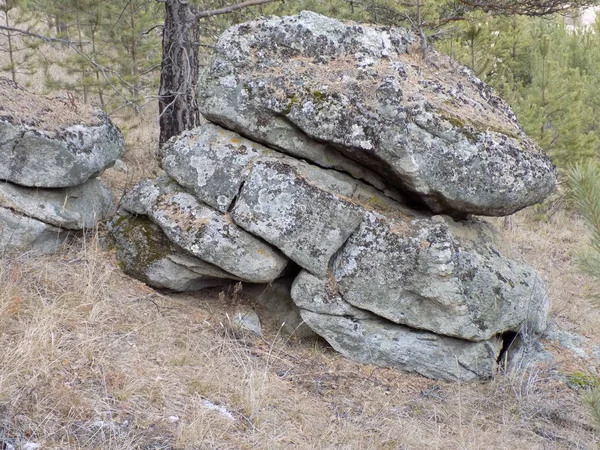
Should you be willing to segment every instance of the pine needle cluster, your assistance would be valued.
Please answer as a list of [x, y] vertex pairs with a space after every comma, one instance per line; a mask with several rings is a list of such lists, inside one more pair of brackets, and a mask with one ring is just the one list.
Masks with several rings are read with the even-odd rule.
[[600, 165], [596, 162], [593, 161], [585, 163], [581, 163], [572, 167], [568, 173], [570, 187], [573, 200], [576, 207], [585, 221], [590, 231], [591, 235], [588, 247], [580, 251], [580, 265], [582, 270], [593, 277], [600, 283]]

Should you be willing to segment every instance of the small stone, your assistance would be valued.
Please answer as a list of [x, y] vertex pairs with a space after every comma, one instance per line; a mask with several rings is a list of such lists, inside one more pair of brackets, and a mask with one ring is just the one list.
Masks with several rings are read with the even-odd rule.
[[28, 442], [24, 444], [22, 448], [24, 450], [38, 450], [42, 448], [41, 444], [37, 443]]
[[234, 326], [239, 328], [243, 330], [251, 332], [258, 336], [262, 336], [262, 329], [260, 319], [255, 311], [249, 308], [245, 308], [236, 310], [231, 317], [231, 321]]

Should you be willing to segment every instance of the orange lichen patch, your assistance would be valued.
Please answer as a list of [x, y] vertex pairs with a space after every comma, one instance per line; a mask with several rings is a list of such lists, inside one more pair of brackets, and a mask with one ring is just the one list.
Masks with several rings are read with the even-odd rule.
[[239, 139], [235, 138], [231, 138], [231, 142], [234, 144], [238, 144], [242, 141]]
[[4, 78], [0, 78], [0, 119], [7, 121], [14, 125], [21, 125], [35, 127], [50, 132], [56, 132], [73, 125], [98, 125], [102, 123], [96, 110], [90, 106], [79, 102], [72, 96], [66, 98], [41, 96], [31, 93], [17, 84]]

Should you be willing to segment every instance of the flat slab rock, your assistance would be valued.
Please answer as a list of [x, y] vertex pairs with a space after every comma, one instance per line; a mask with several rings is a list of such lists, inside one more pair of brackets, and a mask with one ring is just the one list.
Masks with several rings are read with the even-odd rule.
[[391, 220], [376, 214], [367, 214], [359, 230], [350, 237], [343, 249], [339, 251], [333, 264], [333, 274], [340, 293], [347, 302], [355, 306], [372, 312], [393, 322], [449, 336], [475, 341], [487, 340], [506, 331], [539, 333], [545, 329], [549, 306], [549, 300], [544, 282], [531, 267], [515, 259], [507, 257], [490, 225], [478, 221], [456, 222], [448, 217], [438, 216], [407, 221]]
[[67, 242], [70, 237], [69, 233], [65, 231], [43, 222], [17, 213], [8, 208], [0, 207], [0, 256], [6, 253], [17, 252], [19, 253], [28, 252], [39, 255], [55, 253]]
[[122, 211], [110, 222], [110, 229], [116, 245], [116, 256], [120, 266], [123, 271], [153, 287], [180, 292], [194, 291], [210, 287], [226, 285], [231, 283], [235, 280], [234, 276], [214, 266], [191, 255], [170, 241], [158, 226], [145, 216], [140, 215], [135, 216]]
[[83, 104], [71, 105], [66, 100], [56, 99], [35, 95], [6, 79], [0, 77], [0, 179], [24, 186], [35, 187], [67, 187], [79, 185], [101, 172], [119, 158], [123, 151], [123, 135], [104, 113], [90, 108]]
[[148, 216], [165, 234], [171, 241], [192, 255], [215, 266], [242, 280], [257, 283], [267, 283], [277, 278], [287, 265], [287, 259], [276, 250], [234, 224], [228, 214], [223, 214], [200, 202], [175, 182], [167, 178], [159, 178], [155, 180], [143, 180], [123, 198], [121, 205], [127, 211]]
[[[431, 50], [426, 63], [420, 58], [416, 36], [405, 30], [344, 23], [307, 11], [296, 16], [264, 18], [229, 28], [219, 39], [214, 58], [201, 76], [198, 86], [198, 99], [201, 112], [211, 121], [292, 155], [352, 174], [379, 188], [383, 185], [414, 193], [435, 212], [464, 217], [468, 214], [506, 215], [543, 200], [556, 188], [555, 168], [549, 159], [523, 132], [510, 108], [467, 69]], [[379, 175], [377, 182], [362, 174], [353, 174], [349, 160]]]
[[447, 337], [389, 322], [376, 315], [352, 306], [343, 299], [335, 290], [335, 286], [320, 279], [306, 272], [302, 272], [295, 281], [292, 290], [292, 296], [301, 310], [302, 317], [307, 324], [330, 343], [332, 347], [347, 357], [360, 362], [396, 368], [431, 378], [452, 381], [468, 381], [488, 379], [495, 373], [497, 359], [502, 347], [502, 342], [498, 337], [485, 341], [473, 342]]
[[111, 216], [115, 209], [115, 201], [111, 190], [101, 181], [97, 179], [91, 179], [81, 185], [67, 188], [48, 189], [24, 187], [10, 183], [0, 181], [0, 207], [9, 208], [21, 214], [61, 228], [76, 230], [91, 229], [99, 222]]

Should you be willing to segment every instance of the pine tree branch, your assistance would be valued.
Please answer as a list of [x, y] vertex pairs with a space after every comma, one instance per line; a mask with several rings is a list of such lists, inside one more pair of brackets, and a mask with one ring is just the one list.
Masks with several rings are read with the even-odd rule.
[[542, 16], [558, 13], [565, 13], [573, 9], [591, 6], [599, 4], [597, 0], [577, 0], [569, 2], [562, 0], [527, 0], [523, 1], [503, 0], [498, 1], [486, 0], [459, 0], [459, 2], [471, 8], [480, 9], [491, 14], [502, 15], [509, 15]]
[[283, 1], [281, 0], [251, 0], [237, 4], [232, 5], [218, 9], [196, 12], [193, 17], [197, 20], [203, 18], [231, 13], [237, 10], [253, 6], [257, 6], [266, 4], [271, 3], [275, 1]]

